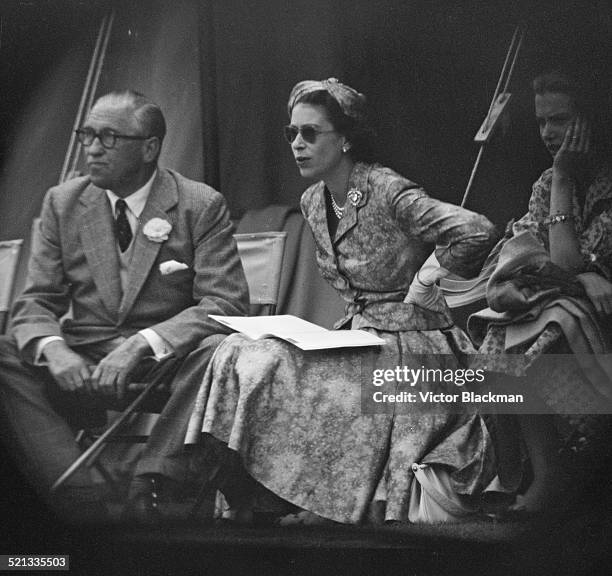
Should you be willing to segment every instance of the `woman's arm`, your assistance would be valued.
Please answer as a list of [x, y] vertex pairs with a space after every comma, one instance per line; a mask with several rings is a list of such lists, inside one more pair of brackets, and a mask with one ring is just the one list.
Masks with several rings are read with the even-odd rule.
[[579, 116], [570, 126], [567, 130], [561, 147], [555, 156], [553, 163], [549, 217], [548, 217], [550, 256], [553, 263], [572, 273], [580, 273], [584, 268], [583, 259], [580, 251], [580, 247], [573, 220], [573, 208], [577, 173], [586, 160], [590, 150], [590, 130], [585, 120]]
[[454, 273], [467, 278], [479, 273], [482, 264], [498, 237], [495, 227], [488, 219], [483, 216], [460, 207], [431, 198], [420, 188], [401, 189], [392, 196], [391, 206], [397, 221], [406, 235], [436, 247], [435, 255], [440, 265]]
[[612, 313], [612, 283], [596, 272], [584, 272], [584, 261], [580, 249], [580, 245], [572, 217], [576, 176], [590, 151], [590, 130], [585, 120], [579, 116], [567, 130], [562, 145], [553, 162], [549, 220], [549, 241], [551, 262], [572, 273], [577, 274], [577, 278], [584, 288], [587, 296], [599, 314], [606, 315]]

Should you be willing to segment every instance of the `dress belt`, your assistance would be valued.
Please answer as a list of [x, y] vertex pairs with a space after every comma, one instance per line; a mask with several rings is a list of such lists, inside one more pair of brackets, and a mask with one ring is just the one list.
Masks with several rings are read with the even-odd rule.
[[347, 304], [346, 314], [351, 316], [362, 312], [365, 308], [381, 304], [392, 303], [401, 303], [405, 298], [407, 293], [403, 292], [391, 292], [379, 299], [374, 299], [359, 297], [357, 297]]

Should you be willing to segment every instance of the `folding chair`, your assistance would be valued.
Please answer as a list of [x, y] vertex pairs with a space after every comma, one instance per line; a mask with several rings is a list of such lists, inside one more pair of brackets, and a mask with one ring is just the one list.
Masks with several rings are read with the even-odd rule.
[[249, 289], [251, 307], [264, 306], [262, 310], [251, 310], [258, 313], [253, 315], [275, 315], [277, 307], [284, 251], [287, 236], [287, 232], [261, 232], [259, 233], [234, 234]]
[[[59, 488], [84, 465], [95, 466], [106, 481], [112, 484], [112, 476], [99, 463], [98, 458], [106, 446], [112, 442], [142, 443], [146, 442], [159, 414], [141, 411], [142, 407], [162, 384], [167, 381], [171, 366], [167, 364], [153, 381], [146, 385], [129, 406], [121, 413], [109, 412], [111, 423], [101, 435], [97, 436], [91, 431], [81, 430], [77, 435], [77, 441], [93, 441], [90, 445], [80, 456], [57, 480], [51, 488], [52, 493]], [[269, 313], [274, 313], [277, 304], [285, 242], [287, 232], [267, 232], [265, 233], [241, 234], [234, 235], [247, 280], [250, 296], [250, 304], [256, 306], [264, 306]], [[135, 384], [130, 386], [133, 390], [139, 386]]]
[[16, 272], [23, 240], [19, 239], [18, 240], [0, 241], [0, 334], [4, 333], [12, 300], [12, 294]]
[[164, 394], [164, 399], [151, 402], [151, 398], [168, 379], [173, 367], [172, 362], [167, 362], [152, 381], [146, 384], [131, 383], [127, 391], [138, 394], [123, 412], [106, 412], [110, 417], [110, 423], [104, 432], [98, 435], [95, 431], [86, 429], [79, 430], [75, 439], [81, 444], [92, 441], [83, 452], [60, 476], [51, 487], [50, 492], [55, 492], [83, 466], [95, 467], [104, 479], [115, 488], [112, 476], [98, 461], [99, 457], [106, 446], [112, 442], [127, 442], [131, 443], [146, 442], [154, 423], [153, 419], [157, 414], [138, 411], [146, 404], [151, 411], [150, 405], [155, 404], [161, 406], [167, 399], [167, 394]]

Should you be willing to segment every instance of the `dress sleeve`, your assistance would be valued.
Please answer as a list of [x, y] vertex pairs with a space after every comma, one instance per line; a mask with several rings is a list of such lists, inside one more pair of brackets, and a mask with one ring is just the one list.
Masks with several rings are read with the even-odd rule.
[[467, 278], [476, 275], [498, 236], [493, 224], [483, 216], [455, 205], [439, 201], [428, 196], [422, 188], [406, 186], [401, 186], [391, 191], [389, 196], [392, 213], [401, 228], [407, 236], [436, 246], [436, 256], [441, 266], [456, 274]]
[[515, 235], [526, 230], [530, 231], [544, 247], [549, 252], [548, 233], [544, 223], [550, 212], [550, 191], [552, 176], [551, 170], [547, 170], [542, 175], [532, 186], [532, 192], [528, 204], [528, 212], [522, 217], [512, 224], [512, 232]]
[[[586, 228], [579, 231], [579, 242], [583, 263], [582, 272], [592, 271], [597, 273], [612, 281], [612, 219], [612, 198], [606, 197], [596, 202], [584, 219], [587, 223]], [[534, 184], [528, 207], [528, 212], [519, 220], [513, 223], [512, 230], [514, 235], [528, 229], [540, 242], [549, 253], [550, 249], [548, 231], [544, 223], [550, 211], [550, 194], [552, 179], [552, 171], [547, 169]]]

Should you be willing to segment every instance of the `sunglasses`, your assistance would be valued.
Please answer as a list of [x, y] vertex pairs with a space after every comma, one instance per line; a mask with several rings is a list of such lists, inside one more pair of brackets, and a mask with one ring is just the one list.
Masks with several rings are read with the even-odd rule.
[[300, 127], [300, 128], [290, 125], [284, 127], [284, 136], [288, 143], [292, 144], [299, 134], [306, 143], [314, 144], [319, 134], [335, 132], [337, 130], [321, 130], [308, 125]]

